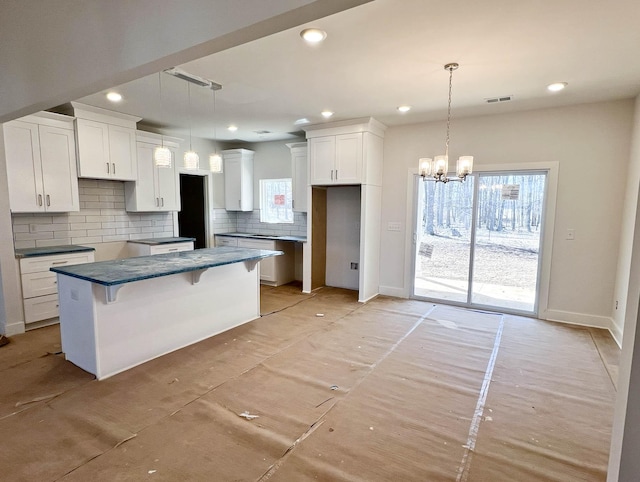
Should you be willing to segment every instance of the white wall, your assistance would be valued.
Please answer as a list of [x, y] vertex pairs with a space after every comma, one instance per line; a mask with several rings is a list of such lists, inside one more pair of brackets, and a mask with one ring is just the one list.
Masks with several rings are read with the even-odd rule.
[[626, 304], [619, 304], [618, 315], [615, 319], [616, 323], [624, 322], [624, 332], [620, 362], [616, 402], [612, 432], [608, 479], [612, 482], [620, 480], [634, 480], [640, 471], [640, 460], [637, 455], [640, 444], [640, 433], [637, 429], [640, 425], [640, 362], [640, 343], [637, 342], [638, 312], [640, 293], [640, 211], [637, 206], [639, 188], [638, 173], [640, 162], [640, 95], [635, 100], [635, 113], [629, 170], [630, 178], [628, 183], [624, 215], [624, 223], [622, 233], [616, 292], [622, 294], [621, 298], [626, 300]]
[[[559, 176], [551, 268], [548, 310], [540, 316], [563, 321], [582, 321], [589, 324], [609, 327], [611, 322], [618, 253], [631, 135], [633, 101], [623, 100], [525, 112], [452, 120], [450, 157], [455, 159], [460, 155], [474, 155], [476, 165], [521, 164], [524, 169], [531, 163], [558, 161]], [[445, 125], [441, 122], [388, 128], [385, 136], [381, 252], [381, 292], [410, 294], [410, 274], [405, 271], [406, 241], [405, 231], [391, 232], [384, 229], [389, 221], [398, 221], [406, 225], [408, 169], [417, 169], [417, 158], [439, 154], [444, 148]], [[565, 235], [568, 228], [575, 229], [575, 241], [566, 241]]]
[[327, 230], [326, 253], [326, 285], [355, 290], [359, 290], [359, 270], [351, 270], [350, 263], [360, 263], [360, 231], [361, 197], [360, 186], [336, 186], [327, 188]]

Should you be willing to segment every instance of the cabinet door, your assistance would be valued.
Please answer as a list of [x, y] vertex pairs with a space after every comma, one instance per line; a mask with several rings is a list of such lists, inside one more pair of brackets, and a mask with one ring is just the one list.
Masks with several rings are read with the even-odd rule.
[[296, 148], [292, 150], [292, 182], [293, 204], [293, 210], [297, 212], [307, 212], [307, 205], [308, 171], [307, 152], [306, 148]]
[[224, 164], [225, 194], [225, 208], [229, 211], [240, 211], [242, 206], [241, 203], [241, 182], [242, 170], [241, 161], [238, 157], [231, 159], [225, 159]]
[[41, 163], [38, 130], [38, 125], [17, 121], [13, 121], [3, 125], [8, 182], [10, 208], [11, 212], [35, 212], [44, 211], [44, 201], [41, 170]]
[[334, 183], [345, 184], [360, 184], [362, 181], [362, 170], [363, 156], [362, 133], [356, 133], [352, 134], [345, 134], [335, 136], [336, 159], [335, 164]]
[[69, 129], [40, 125], [39, 132], [45, 210], [51, 212], [62, 212], [79, 211], [78, 181], [77, 177], [74, 132]]
[[109, 159], [111, 166], [111, 178], [119, 180], [136, 180], [137, 176], [136, 139], [135, 130], [127, 127], [108, 125], [109, 139]]
[[108, 126], [102, 123], [84, 119], [77, 119], [76, 122], [78, 153], [78, 176], [91, 178], [110, 179], [112, 169], [109, 158], [109, 133]]
[[310, 185], [325, 185], [334, 183], [334, 168], [336, 149], [336, 140], [335, 136], [328, 136], [324, 137], [313, 138], [309, 140], [309, 151]]
[[159, 204], [159, 211], [180, 211], [180, 202], [177, 185], [178, 181], [176, 170], [175, 151], [171, 149], [172, 160], [170, 168], [162, 167], [156, 167], [155, 170], [157, 181]]
[[153, 163], [153, 150], [155, 146], [151, 144], [142, 143], [138, 143], [137, 152], [137, 156], [138, 160], [137, 165], [137, 181], [134, 183], [125, 183], [125, 193], [126, 207], [127, 211], [140, 211], [145, 212], [157, 210], [160, 204], [159, 198], [156, 191], [155, 170]]

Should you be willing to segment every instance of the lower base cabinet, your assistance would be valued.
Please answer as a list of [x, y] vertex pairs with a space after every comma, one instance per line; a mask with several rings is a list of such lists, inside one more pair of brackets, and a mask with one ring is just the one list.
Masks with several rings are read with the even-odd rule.
[[190, 251], [194, 249], [194, 245], [193, 241], [152, 245], [133, 242], [129, 240], [129, 254], [132, 256], [143, 256], [177, 252], [186, 251]]
[[19, 262], [20, 268], [25, 320], [27, 324], [58, 317], [59, 313], [57, 281], [55, 273], [48, 270], [52, 267], [78, 264], [94, 262], [94, 251], [75, 253], [21, 258]]
[[287, 241], [282, 241], [263, 239], [244, 238], [222, 237], [220, 236], [216, 238], [216, 246], [236, 246], [242, 248], [246, 248], [272, 250], [283, 251], [283, 255], [266, 258], [260, 261], [260, 279], [261, 283], [273, 286], [278, 286], [292, 282], [295, 278], [295, 243]]

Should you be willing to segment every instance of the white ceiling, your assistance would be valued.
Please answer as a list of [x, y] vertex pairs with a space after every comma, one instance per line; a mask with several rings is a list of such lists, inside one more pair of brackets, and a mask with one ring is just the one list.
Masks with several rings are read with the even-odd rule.
[[[216, 93], [216, 110], [214, 115], [212, 90], [191, 85], [191, 108], [188, 107], [187, 82], [162, 73], [162, 109], [159, 91], [159, 75], [149, 76], [114, 88], [125, 97], [119, 105], [106, 101], [103, 91], [78, 101], [139, 116], [150, 126], [163, 126], [174, 135], [189, 137], [190, 117], [194, 137], [213, 138], [214, 128], [217, 140], [265, 141], [292, 138], [290, 133], [302, 130], [293, 123], [304, 116], [314, 123], [326, 122], [319, 114], [324, 108], [336, 112], [331, 121], [371, 116], [390, 126], [441, 119], [446, 117], [448, 74], [442, 67], [450, 61], [461, 64], [453, 76], [453, 117], [488, 114], [632, 97], [640, 94], [640, 5], [637, 0], [541, 0], [533, 1], [493, 0], [377, 0], [359, 7], [179, 66], [184, 70], [222, 84], [223, 88]], [[326, 30], [328, 39], [314, 48], [302, 42], [298, 32], [309, 25]], [[547, 92], [546, 85], [559, 80], [570, 84], [565, 91], [554, 94]], [[513, 95], [513, 101], [487, 105], [485, 98]], [[413, 106], [409, 113], [401, 114], [395, 109], [404, 103]], [[240, 128], [233, 134], [225, 128], [232, 123]]]

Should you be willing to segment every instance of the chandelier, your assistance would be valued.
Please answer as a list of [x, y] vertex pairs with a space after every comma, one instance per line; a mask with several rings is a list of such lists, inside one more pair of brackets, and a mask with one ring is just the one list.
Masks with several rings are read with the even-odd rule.
[[461, 182], [465, 180], [466, 176], [472, 172], [473, 162], [473, 156], [462, 156], [458, 159], [456, 167], [456, 177], [447, 178], [448, 168], [448, 160], [450, 133], [451, 109], [452, 77], [454, 71], [460, 66], [456, 63], [449, 63], [444, 66], [444, 69], [449, 71], [449, 83], [448, 106], [445, 151], [444, 155], [437, 155], [434, 159], [428, 158], [423, 158], [419, 159], [419, 173], [423, 180], [428, 180], [446, 183], [452, 181], [457, 181]]

